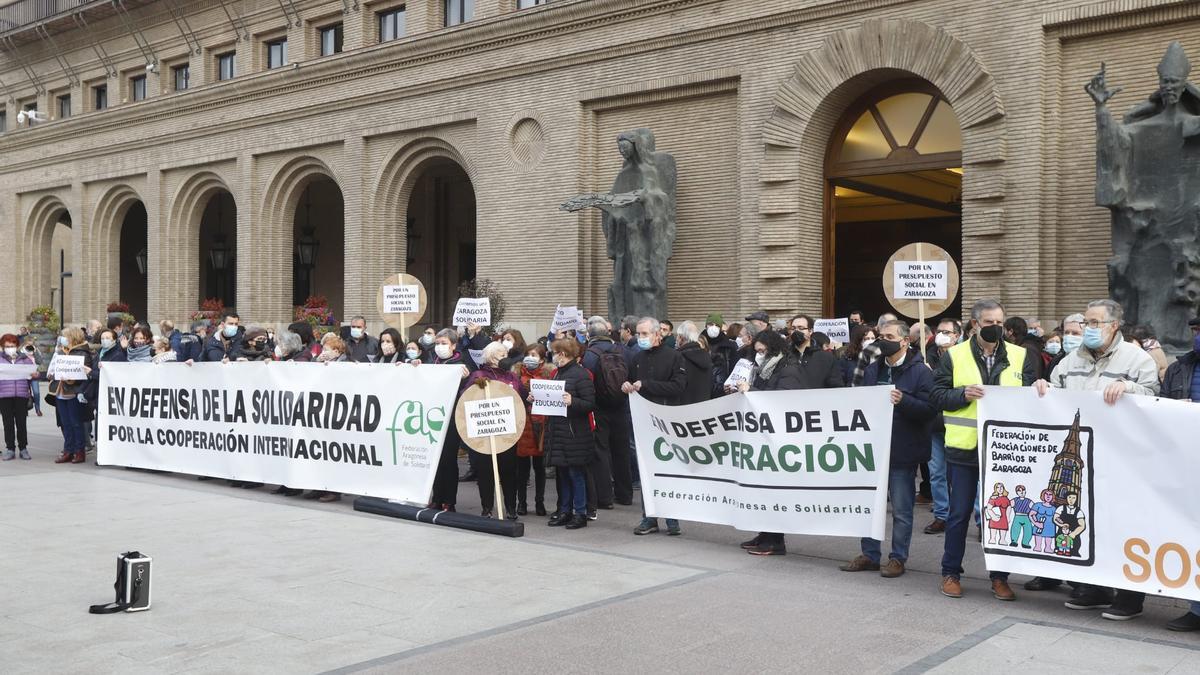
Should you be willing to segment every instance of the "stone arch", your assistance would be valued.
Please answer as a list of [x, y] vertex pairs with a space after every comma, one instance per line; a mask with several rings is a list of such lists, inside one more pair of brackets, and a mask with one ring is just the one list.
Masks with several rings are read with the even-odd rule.
[[97, 201], [91, 219], [91, 235], [89, 239], [95, 259], [91, 263], [89, 307], [98, 307], [108, 300], [117, 300], [120, 294], [120, 255], [121, 231], [125, 216], [137, 202], [145, 203], [138, 191], [130, 185], [121, 183], [110, 187], [103, 192]]
[[831, 34], [820, 47], [802, 57], [774, 96], [772, 113], [764, 124], [759, 178], [760, 308], [780, 310], [821, 307], [821, 283], [800, 280], [800, 255], [824, 250], [825, 188], [823, 173], [829, 139], [844, 110], [856, 99], [879, 84], [898, 77], [921, 77], [935, 86], [950, 103], [960, 123], [963, 139], [963, 198], [964, 271], [975, 273], [964, 280], [964, 297], [976, 295], [967, 285], [995, 285], [1000, 280], [980, 278], [981, 273], [1001, 272], [993, 254], [985, 259], [984, 250], [995, 251], [993, 242], [971, 241], [973, 237], [1002, 236], [1005, 112], [994, 80], [968, 45], [942, 29], [924, 23], [900, 19], [870, 19], [856, 27]]
[[23, 254], [17, 256], [17, 264], [23, 268], [18, 276], [24, 276], [26, 292], [23, 307], [17, 308], [22, 314], [35, 306], [44, 305], [50, 301], [49, 292], [51, 287], [58, 285], [54, 277], [56, 268], [52, 256], [52, 243], [56, 226], [64, 214], [75, 224], [65, 201], [59, 195], [49, 194], [36, 199], [25, 213], [23, 231], [20, 240], [26, 246]]
[[163, 249], [157, 259], [162, 261], [161, 277], [171, 279], [165, 287], [171, 289], [172, 295], [164, 300], [163, 317], [183, 321], [197, 308], [195, 293], [197, 281], [200, 277], [199, 259], [200, 253], [199, 241], [202, 218], [209, 199], [221, 192], [230, 193], [240, 214], [241, 205], [237, 194], [222, 176], [211, 170], [203, 170], [188, 176], [182, 181], [170, 203], [167, 222], [160, 239]]
[[475, 164], [446, 139], [432, 136], [426, 136], [403, 144], [391, 153], [376, 177], [374, 206], [371, 211], [379, 244], [372, 257], [375, 263], [372, 277], [368, 277], [370, 303], [374, 303], [375, 285], [389, 274], [406, 271], [407, 244], [406, 237], [409, 201], [416, 183], [422, 172], [432, 161], [449, 160], [459, 165], [467, 175], [478, 198], [480, 172]]

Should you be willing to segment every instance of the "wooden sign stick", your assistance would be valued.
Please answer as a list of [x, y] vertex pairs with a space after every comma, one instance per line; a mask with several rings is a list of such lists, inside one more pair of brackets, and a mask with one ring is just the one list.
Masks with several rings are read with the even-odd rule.
[[[493, 473], [495, 498], [498, 517], [501, 520], [505, 519], [502, 489], [499, 475], [497, 454], [496, 441], [495, 435], [488, 438], [489, 444], [491, 461]], [[485, 387], [485, 400], [490, 400], [490, 388]]]
[[[920, 352], [924, 361], [926, 358], [926, 346], [925, 303], [925, 299], [918, 299], [918, 310], [920, 326]], [[923, 249], [923, 245], [917, 242], [916, 246], [918, 262], [924, 262]]]

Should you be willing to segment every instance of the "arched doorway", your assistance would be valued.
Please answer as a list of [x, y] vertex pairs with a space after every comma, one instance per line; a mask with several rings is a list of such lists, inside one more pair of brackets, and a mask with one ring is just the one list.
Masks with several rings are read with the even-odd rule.
[[302, 305], [310, 295], [324, 296], [328, 301], [330, 310], [336, 318], [344, 320], [344, 283], [345, 277], [344, 254], [344, 204], [342, 192], [333, 178], [317, 175], [305, 186], [296, 205], [293, 221], [293, 282], [292, 305]]
[[[869, 319], [891, 309], [880, 282], [887, 259], [901, 246], [920, 241], [933, 243], [948, 251], [961, 267], [962, 239], [962, 139], [958, 120], [948, 101], [932, 84], [918, 78], [890, 82], [869, 92], [847, 109], [833, 136], [826, 162], [827, 196], [825, 279], [826, 308], [834, 316], [846, 316], [851, 310], [863, 310]], [[954, 317], [961, 316], [961, 300], [957, 300], [942, 314]]]
[[429, 308], [423, 320], [425, 324], [441, 327], [448, 326], [451, 321], [460, 283], [476, 277], [476, 203], [474, 189], [468, 175], [459, 164], [447, 158], [436, 157], [425, 160], [416, 171], [416, 177], [407, 206], [407, 271], [423, 281], [428, 291]]
[[120, 227], [119, 242], [118, 275], [119, 299], [129, 305], [129, 312], [139, 320], [147, 320], [149, 266], [148, 243], [148, 216], [144, 204], [139, 200], [131, 203], [124, 216]]
[[237, 282], [236, 262], [237, 252], [237, 207], [232, 195], [222, 188], [210, 196], [204, 209], [199, 228], [199, 259], [198, 298], [200, 302], [209, 299], [220, 299], [226, 308], [234, 308], [236, 304]]

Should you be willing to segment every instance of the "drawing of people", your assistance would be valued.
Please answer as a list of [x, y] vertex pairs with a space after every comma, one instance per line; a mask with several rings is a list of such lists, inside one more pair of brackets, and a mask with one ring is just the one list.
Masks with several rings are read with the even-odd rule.
[[[1086, 515], [1078, 505], [1079, 495], [1076, 491], [1067, 492], [1067, 503], [1059, 507], [1055, 513], [1054, 522], [1062, 531], [1065, 527], [1065, 531], [1071, 540], [1070, 556], [1079, 557], [1081, 545], [1081, 534], [1086, 530]], [[1058, 547], [1056, 542], [1056, 553]]]
[[1059, 556], [1070, 557], [1074, 542], [1068, 531], [1068, 528], [1065, 524], [1060, 527], [1060, 533], [1056, 536], [1054, 553]]
[[1032, 549], [1031, 542], [1035, 532], [1030, 516], [1034, 501], [1026, 497], [1026, 489], [1024, 485], [1019, 485], [1015, 487], [1016, 497], [1012, 502], [1013, 516], [1010, 533], [1010, 546], [1017, 547], [1019, 541], [1021, 546], [1026, 549]]
[[1002, 545], [1006, 544], [1004, 540], [1009, 528], [1009, 511], [1011, 503], [1004, 485], [998, 482], [994, 486], [993, 492], [987, 503], [987, 510], [986, 517], [989, 531], [988, 538], [988, 543]]
[[1033, 505], [1031, 511], [1031, 517], [1035, 530], [1035, 538], [1033, 546], [1034, 551], [1053, 555], [1057, 530], [1054, 520], [1056, 508], [1054, 504], [1054, 493], [1049, 489], [1044, 489], [1041, 494], [1041, 502]]

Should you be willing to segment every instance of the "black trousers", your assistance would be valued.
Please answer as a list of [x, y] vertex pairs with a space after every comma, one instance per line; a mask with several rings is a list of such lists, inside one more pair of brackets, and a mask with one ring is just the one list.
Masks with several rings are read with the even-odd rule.
[[527, 487], [532, 470], [534, 478], [535, 504], [544, 505], [546, 482], [546, 472], [544, 462], [544, 456], [528, 457], [521, 457], [517, 456], [518, 467], [517, 484], [518, 506], [527, 506]]
[[598, 410], [595, 415], [597, 425], [595, 433], [597, 461], [592, 464], [593, 479], [596, 483], [596, 502], [606, 505], [616, 502], [627, 504], [632, 503], [633, 493], [633, 479], [631, 463], [631, 433], [628, 409], [619, 408], [614, 410]]
[[[492, 467], [492, 460], [490, 455], [468, 450], [469, 461], [477, 476], [477, 482], [482, 510], [488, 512], [496, 511], [495, 478]], [[496, 456], [505, 515], [515, 514], [518, 479], [518, 464], [515, 447]]]
[[27, 424], [27, 415], [28, 399], [21, 397], [6, 397], [0, 399], [0, 415], [3, 419], [4, 439], [6, 449], [26, 449], [28, 445]]
[[460, 444], [460, 437], [455, 424], [450, 423], [442, 448], [438, 466], [436, 471], [431, 500], [437, 506], [444, 504], [452, 506], [456, 504], [459, 477], [457, 456]]

